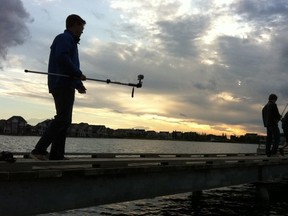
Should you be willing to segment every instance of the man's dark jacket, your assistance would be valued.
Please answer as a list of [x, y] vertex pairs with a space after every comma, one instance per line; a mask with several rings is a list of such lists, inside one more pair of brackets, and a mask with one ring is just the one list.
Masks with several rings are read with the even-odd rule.
[[263, 107], [262, 112], [262, 116], [264, 127], [267, 127], [278, 126], [278, 123], [281, 117], [281, 116], [278, 109], [277, 104], [271, 101], [270, 101]]
[[83, 85], [79, 78], [83, 75], [80, 69], [80, 65], [78, 53], [78, 46], [79, 38], [74, 36], [70, 31], [66, 30], [64, 32], [56, 36], [50, 48], [51, 48], [48, 67], [48, 73], [62, 74], [70, 76], [71, 78], [49, 75], [48, 78], [48, 83], [49, 93], [53, 92], [56, 88], [70, 88], [77, 89], [82, 87]]

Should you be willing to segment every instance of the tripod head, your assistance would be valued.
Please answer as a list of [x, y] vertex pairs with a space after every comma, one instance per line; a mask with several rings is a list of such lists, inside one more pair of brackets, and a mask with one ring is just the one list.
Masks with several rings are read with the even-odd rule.
[[140, 75], [142, 74], [138, 75], [138, 83], [136, 85], [137, 88], [141, 88], [142, 86], [142, 82], [143, 84], [142, 80], [144, 79], [144, 75]]
[[143, 81], [142, 80], [144, 79], [144, 75], [140, 75], [142, 74], [138, 75], [138, 83], [136, 84], [129, 83], [130, 86], [133, 86], [132, 91], [131, 97], [133, 98], [134, 96], [134, 87], [139, 88], [143, 87], [142, 86]]

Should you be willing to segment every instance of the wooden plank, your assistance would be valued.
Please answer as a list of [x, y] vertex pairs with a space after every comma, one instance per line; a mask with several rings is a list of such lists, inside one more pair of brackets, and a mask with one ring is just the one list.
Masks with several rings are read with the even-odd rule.
[[[224, 167], [236, 167], [244, 163], [250, 166], [258, 166], [263, 165], [268, 166], [274, 164], [288, 164], [287, 158], [282, 157], [268, 158], [265, 156], [247, 156], [243, 157], [221, 157], [207, 158], [203, 157], [195, 158], [184, 158], [180, 157], [170, 158], [114, 158], [111, 159], [107, 158], [94, 158], [78, 159], [59, 161], [37, 161], [30, 159], [20, 159], [12, 165], [15, 167], [11, 170], [3, 170], [0, 173], [0, 181], [42, 178], [58, 178], [70, 176], [78, 176], [89, 175], [87, 170], [94, 169], [90, 173], [102, 172], [99, 170], [109, 168], [112, 173], [117, 173], [119, 169], [131, 167], [136, 168], [145, 166], [148, 170], [154, 167], [177, 166], [185, 168], [185, 166], [196, 167], [202, 164], [204, 165], [211, 165], [211, 169], [219, 164]], [[29, 170], [25, 170], [26, 167], [29, 167]], [[6, 162], [0, 162], [3, 164]]]
[[222, 160], [207, 160], [206, 159], [205, 164], [212, 165], [219, 164], [223, 164], [226, 162]]
[[142, 166], [146, 164], [149, 165], [157, 164], [168, 165], [176, 164], [185, 166], [186, 163], [190, 165], [194, 163], [196, 164], [203, 163], [210, 164], [227, 163], [252, 162], [256, 163], [265, 161], [270, 162], [271, 160], [282, 161], [286, 161], [287, 163], [287, 158], [283, 157], [273, 158], [269, 158], [269, 159], [265, 156], [245, 156], [241, 157], [223, 156], [220, 157], [216, 156], [214, 157], [209, 157], [209, 159], [205, 157], [174, 157], [168, 158], [166, 157], [148, 158], [143, 157], [135, 158], [136, 157], [130, 158], [75, 158], [70, 160], [50, 161], [37, 161], [30, 159], [18, 159], [16, 163], [10, 164], [4, 162], [0, 162], [0, 170], [5, 171], [28, 171], [44, 169], [78, 169], [75, 166], [79, 166], [78, 168], [80, 168], [84, 166], [89, 167], [105, 168], [112, 167], [110, 168], [119, 167], [126, 167], [130, 165], [136, 166], [137, 164]]
[[[194, 153], [188, 154], [190, 153], [156, 153], [86, 153], [74, 153], [69, 152], [64, 155], [68, 156], [79, 157], [84, 157], [86, 158], [90, 156], [90, 157], [95, 158], [105, 158], [126, 157], [189, 157], [219, 157], [238, 156], [255, 156], [258, 154], [254, 153], [211, 153], [207, 154], [199, 153]], [[17, 157], [19, 157], [28, 158], [29, 154], [29, 152], [13, 152], [13, 154]]]
[[175, 161], [167, 160], [168, 161], [164, 161], [159, 164], [167, 166], [173, 166], [177, 165], [177, 166], [181, 165], [183, 165], [181, 166], [186, 165], [186, 161], [177, 161], [179, 160]]
[[174, 156], [179, 157], [184, 157], [182, 158], [192, 157], [194, 155], [188, 154], [177, 154]]
[[93, 164], [93, 166], [91, 167], [96, 168], [111, 168], [124, 167], [128, 167], [128, 163], [126, 162], [124, 162], [120, 163], [122, 162], [117, 163], [113, 162], [104, 162], [106, 163], [101, 163]]
[[140, 154], [140, 157], [143, 158], [153, 158], [160, 157], [159, 154], [150, 154], [144, 153], [146, 154]]
[[[139, 158], [76, 158], [69, 160], [42, 161], [38, 161], [30, 159], [19, 159], [16, 163], [10, 164], [4, 162], [0, 162], [0, 168], [4, 169], [8, 169], [21, 166], [23, 167], [28, 166], [26, 167], [41, 166], [50, 166], [73, 165], [90, 164], [111, 163], [136, 163], [155, 162], [159, 162], [168, 160], [175, 161], [202, 161], [221, 160], [225, 161], [234, 160], [242, 160], [243, 158], [243, 157], [218, 157], [210, 158], [208, 159], [204, 157], [190, 158], [174, 157], [176, 158], [160, 158], [162, 157], [154, 158], [146, 158], [141, 157]], [[263, 159], [260, 157], [250, 157], [246, 156], [244, 159], [247, 160], [256, 160]], [[287, 160], [286, 158], [280, 159], [283, 160]], [[277, 158], [278, 160], [281, 158]]]
[[116, 154], [114, 153], [101, 153], [97, 154], [92, 154], [91, 157], [94, 158], [115, 158], [116, 156]]

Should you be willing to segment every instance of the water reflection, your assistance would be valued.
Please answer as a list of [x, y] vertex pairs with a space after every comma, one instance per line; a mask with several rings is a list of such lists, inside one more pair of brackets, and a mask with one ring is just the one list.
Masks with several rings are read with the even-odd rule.
[[105, 205], [91, 208], [74, 210], [60, 213], [48, 214], [46, 215], [63, 215], [67, 216], [78, 215], [92, 215], [127, 216], [198, 216], [256, 216], [288, 216], [287, 207], [288, 209], [288, 195], [287, 184], [285, 185], [277, 185], [278, 189], [274, 188], [270, 188], [271, 200], [269, 205], [259, 202], [256, 196], [256, 187], [253, 185], [243, 185], [239, 186], [222, 188], [204, 191], [200, 193], [194, 194], [189, 193], [177, 195], [161, 197], [153, 199], [148, 199], [131, 202], [122, 203], [110, 205]]

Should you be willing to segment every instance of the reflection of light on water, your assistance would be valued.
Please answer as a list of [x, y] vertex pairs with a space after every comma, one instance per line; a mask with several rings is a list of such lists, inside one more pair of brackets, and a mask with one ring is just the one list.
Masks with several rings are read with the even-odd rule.
[[[122, 139], [81, 138], [72, 138], [68, 137], [66, 143], [66, 152], [76, 152], [81, 153], [85, 152], [96, 153], [174, 153], [172, 154], [181, 153], [250, 153], [255, 153], [258, 145], [248, 144], [223, 143], [211, 142], [199, 142], [185, 141], [163, 140], [144, 140]], [[0, 143], [2, 150], [13, 151], [31, 151], [39, 139], [37, 136], [0, 136]]]
[[271, 200], [270, 206], [263, 207], [260, 202], [257, 201], [255, 187], [252, 185], [240, 185], [242, 186], [227, 187], [203, 191], [195, 196], [191, 193], [187, 193], [175, 195], [159, 197], [154, 199], [146, 199], [137, 201], [120, 203], [120, 204], [105, 205], [97, 207], [68, 211], [61, 214], [48, 214], [44, 216], [59, 215], [69, 216], [76, 215], [88, 215], [94, 213], [95, 215], [128, 216], [157, 216], [161, 215], [182, 216], [196, 215], [201, 216], [211, 215], [216, 216], [236, 216], [240, 215], [251, 216], [264, 216], [271, 215], [280, 216], [287, 215], [288, 202], [287, 198], [281, 201]]

